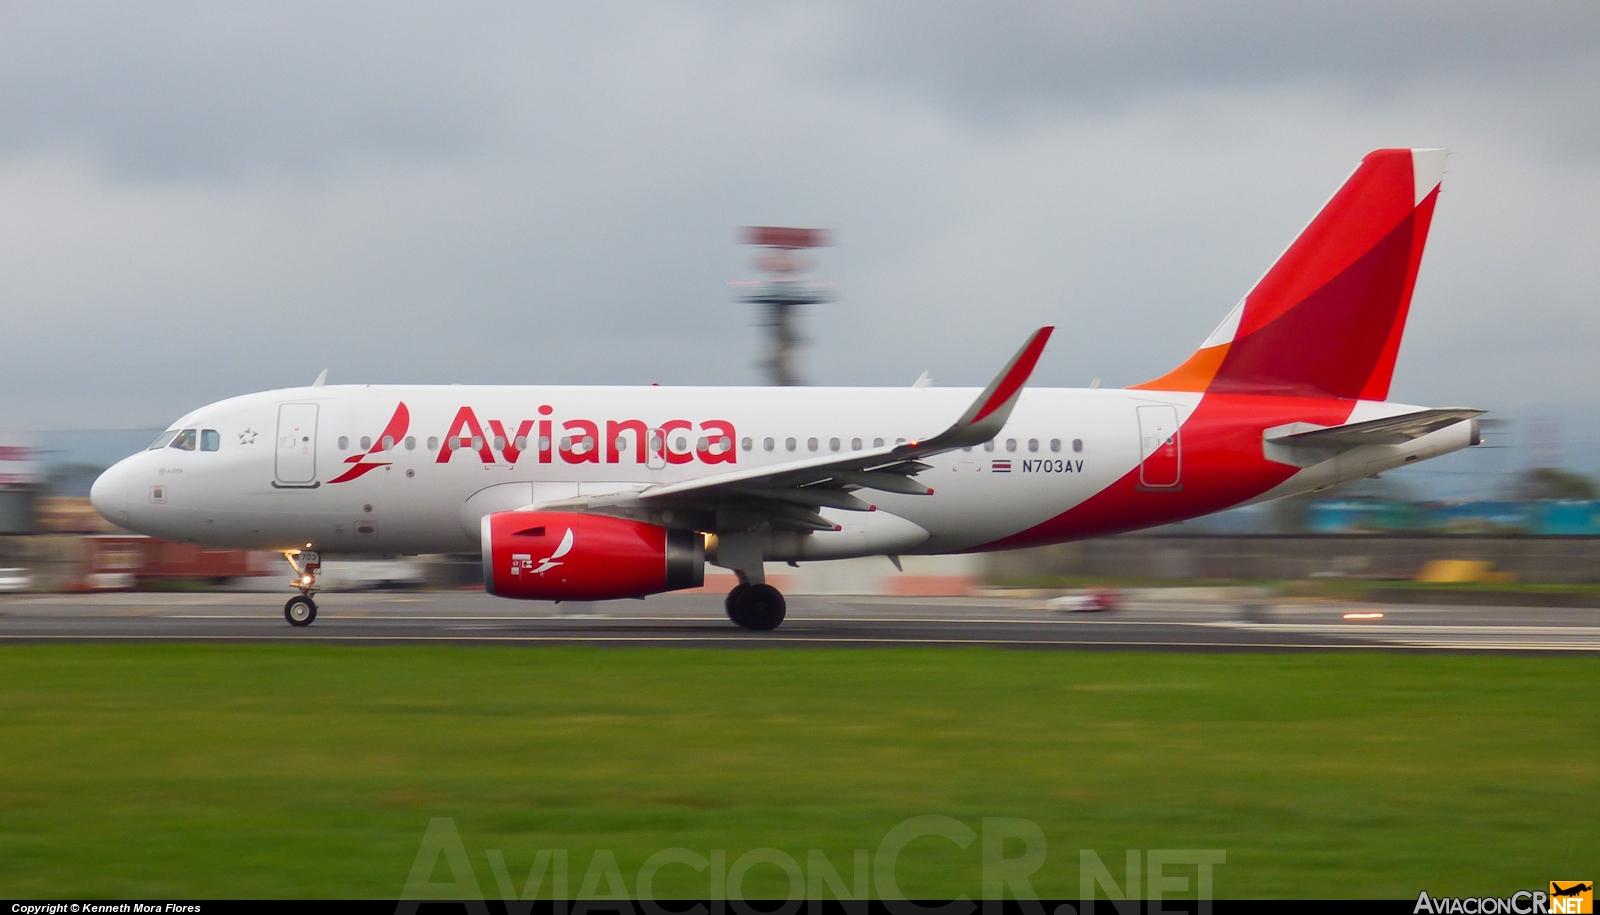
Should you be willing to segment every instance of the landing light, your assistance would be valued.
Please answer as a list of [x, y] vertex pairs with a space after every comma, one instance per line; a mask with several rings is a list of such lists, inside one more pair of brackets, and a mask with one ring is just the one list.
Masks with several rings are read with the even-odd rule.
[[314, 581], [310, 575], [303, 575], [300, 580], [302, 584], [309, 585]]
[[1348, 620], [1371, 620], [1384, 618], [1383, 612], [1350, 612], [1343, 614], [1343, 619]]

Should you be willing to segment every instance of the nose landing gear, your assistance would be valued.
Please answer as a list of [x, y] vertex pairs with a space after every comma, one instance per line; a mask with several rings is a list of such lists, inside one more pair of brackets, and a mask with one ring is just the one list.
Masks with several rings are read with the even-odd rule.
[[289, 624], [296, 627], [307, 627], [316, 619], [317, 607], [312, 597], [316, 588], [316, 575], [320, 568], [320, 554], [314, 551], [293, 550], [284, 554], [296, 573], [292, 583], [301, 593], [287, 602], [284, 608], [284, 615]]

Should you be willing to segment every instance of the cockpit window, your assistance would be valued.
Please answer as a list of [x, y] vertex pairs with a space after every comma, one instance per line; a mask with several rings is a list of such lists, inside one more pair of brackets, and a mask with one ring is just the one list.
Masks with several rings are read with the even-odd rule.
[[161, 433], [147, 448], [147, 450], [156, 450], [166, 447], [178, 433], [179, 430], [168, 430]]
[[193, 429], [185, 429], [178, 433], [171, 442], [168, 447], [186, 451], [192, 451], [196, 450], [197, 438], [197, 430]]
[[202, 451], [213, 452], [220, 450], [220, 433], [216, 430], [210, 429], [206, 429], [201, 431], [200, 443]]

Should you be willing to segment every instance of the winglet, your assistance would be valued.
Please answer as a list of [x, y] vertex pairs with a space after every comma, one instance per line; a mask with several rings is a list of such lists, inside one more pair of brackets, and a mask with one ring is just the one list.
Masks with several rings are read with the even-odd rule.
[[325, 385], [328, 373], [328, 369], [324, 368], [319, 374], [312, 384], [313, 387], [321, 387]]
[[993, 438], [1005, 424], [1026, 383], [1035, 367], [1054, 328], [1046, 325], [1036, 331], [957, 421], [948, 429], [924, 444], [939, 447], [960, 447], [979, 444]]

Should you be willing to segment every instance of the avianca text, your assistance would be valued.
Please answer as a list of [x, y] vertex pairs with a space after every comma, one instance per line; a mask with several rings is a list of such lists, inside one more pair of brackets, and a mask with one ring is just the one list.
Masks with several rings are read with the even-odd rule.
[[696, 461], [708, 464], [737, 463], [736, 430], [730, 421], [709, 418], [697, 424], [685, 419], [672, 419], [653, 426], [640, 419], [594, 421], [589, 419], [555, 420], [552, 407], [544, 404], [537, 409], [541, 418], [504, 421], [497, 419], [480, 420], [471, 406], [458, 409], [436, 457], [436, 463], [449, 463], [459, 451], [474, 455], [484, 464], [516, 463], [526, 454], [533, 453], [538, 463], [549, 464], [559, 460], [567, 464], [602, 463], [649, 463], [653, 460], [678, 466]]

